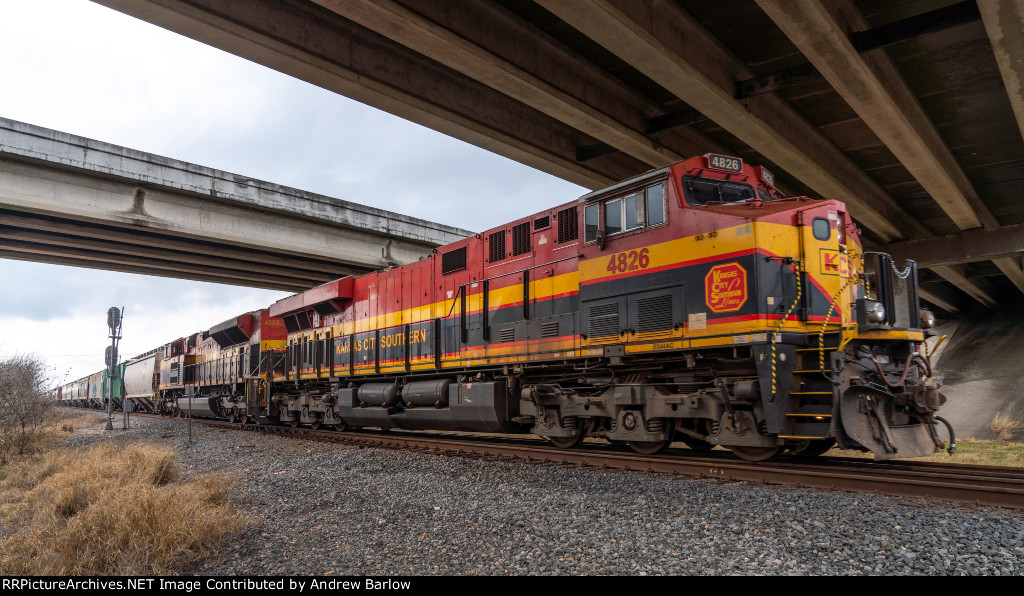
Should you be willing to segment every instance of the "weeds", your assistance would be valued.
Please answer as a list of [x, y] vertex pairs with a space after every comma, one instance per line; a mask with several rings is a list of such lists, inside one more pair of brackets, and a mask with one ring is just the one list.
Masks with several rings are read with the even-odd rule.
[[234, 483], [226, 477], [210, 475], [182, 482], [171, 450], [152, 446], [133, 445], [121, 448], [106, 443], [83, 452], [61, 449], [48, 451], [7, 465], [0, 487], [0, 567], [0, 575], [146, 575], [175, 573], [186, 569], [216, 549], [225, 538], [241, 526], [241, 519], [231, 511], [228, 495]]
[[[1017, 443], [968, 438], [957, 441], [957, 451], [951, 456], [944, 452], [940, 452], [927, 457], [913, 459], [913, 461], [931, 461], [939, 463], [948, 463], [972, 465], [982, 465], [1016, 467], [1024, 467], [1024, 443]], [[834, 448], [824, 455], [831, 457], [854, 457], [873, 458], [871, 452], [847, 451]]]
[[987, 428], [995, 433], [1000, 441], [1008, 441], [1014, 437], [1012, 436], [1024, 428], [1024, 424], [1000, 413], [995, 415], [992, 421]]

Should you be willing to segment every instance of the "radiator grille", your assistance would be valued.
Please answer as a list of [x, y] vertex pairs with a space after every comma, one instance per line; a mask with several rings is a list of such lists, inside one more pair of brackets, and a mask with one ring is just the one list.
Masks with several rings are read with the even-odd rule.
[[534, 230], [539, 230], [543, 229], [548, 228], [550, 224], [549, 217], [545, 216], [537, 219], [534, 222]]
[[617, 303], [612, 303], [598, 306], [590, 307], [588, 311], [588, 335], [591, 339], [605, 336], [616, 335], [619, 333], [619, 316]]
[[512, 231], [513, 241], [513, 257], [531, 252], [531, 238], [530, 222], [525, 222], [514, 227]]
[[467, 265], [467, 249], [465, 246], [458, 249], [442, 254], [442, 274], [447, 274], [456, 271], [466, 269]]
[[577, 211], [575, 207], [565, 209], [559, 212], [557, 216], [558, 234], [557, 242], [560, 243], [578, 239], [578, 226]]
[[506, 235], [505, 229], [500, 231], [490, 234], [488, 243], [489, 247], [489, 254], [488, 261], [493, 263], [506, 259], [505, 239]]
[[637, 333], [643, 333], [671, 329], [673, 325], [672, 299], [670, 295], [654, 296], [637, 300]]

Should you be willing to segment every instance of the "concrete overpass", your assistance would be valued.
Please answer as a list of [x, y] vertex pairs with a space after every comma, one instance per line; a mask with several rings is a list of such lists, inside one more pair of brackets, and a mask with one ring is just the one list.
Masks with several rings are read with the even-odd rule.
[[[736, 154], [772, 169], [783, 184], [794, 192], [845, 200], [872, 244], [896, 248], [928, 265], [923, 277], [923, 297], [948, 312], [1016, 304], [1024, 287], [1020, 258], [1024, 245], [1014, 227], [1024, 223], [1019, 197], [1024, 189], [1024, 7], [1016, 0], [827, 0], [427, 0], [93, 0], [593, 189], [683, 157], [711, 152]], [[927, 260], [937, 248], [973, 242], [967, 231], [992, 231], [1003, 243], [998, 249]]]
[[472, 232], [336, 199], [6, 119], [0, 117], [0, 257], [291, 291], [298, 291], [344, 276], [415, 261], [437, 246], [463, 238]]

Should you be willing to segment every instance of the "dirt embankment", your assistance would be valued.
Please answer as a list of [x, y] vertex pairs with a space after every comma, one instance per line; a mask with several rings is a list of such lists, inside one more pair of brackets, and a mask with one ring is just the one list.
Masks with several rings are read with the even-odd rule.
[[[949, 337], [932, 358], [936, 381], [942, 383], [942, 392], [949, 400], [940, 413], [953, 424], [958, 436], [991, 439], [997, 438], [996, 433], [987, 428], [998, 413], [1017, 421], [1024, 421], [1024, 315], [1003, 313], [980, 317], [969, 317], [937, 327], [939, 336], [928, 341], [932, 347], [943, 334]], [[1015, 440], [1023, 439], [1019, 432]]]

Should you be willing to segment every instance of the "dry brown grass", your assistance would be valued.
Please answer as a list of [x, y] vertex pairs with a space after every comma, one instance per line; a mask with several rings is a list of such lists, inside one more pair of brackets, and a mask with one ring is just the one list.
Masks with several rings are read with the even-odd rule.
[[[1024, 444], [1003, 441], [983, 440], [971, 438], [957, 440], [957, 451], [951, 456], [944, 452], [937, 453], [927, 457], [913, 459], [913, 461], [932, 461], [942, 463], [1019, 467], [1024, 468]], [[871, 452], [847, 451], [834, 448], [825, 455], [832, 457], [850, 457], [873, 458]]]
[[103, 419], [97, 416], [82, 412], [76, 412], [68, 410], [56, 409], [49, 414], [44, 422], [25, 444], [25, 453], [30, 454], [39, 452], [47, 448], [54, 440], [72, 435], [79, 430], [98, 426], [103, 423]]
[[48, 430], [57, 434], [49, 438], [54, 438], [74, 434], [75, 431], [98, 426], [104, 423], [104, 419], [100, 417], [86, 413], [65, 411], [58, 411], [57, 415], [49, 426]]
[[216, 549], [241, 523], [226, 500], [233, 482], [225, 476], [204, 476], [191, 481], [178, 481], [178, 470], [172, 450], [140, 444], [121, 448], [106, 444], [79, 453], [66, 449], [52, 450], [12, 464], [2, 471], [0, 483], [0, 575], [148, 575], [180, 572]]
[[992, 421], [987, 428], [995, 433], [999, 440], [1008, 441], [1017, 433], [1024, 429], [1024, 424], [1000, 413], [995, 415]]

